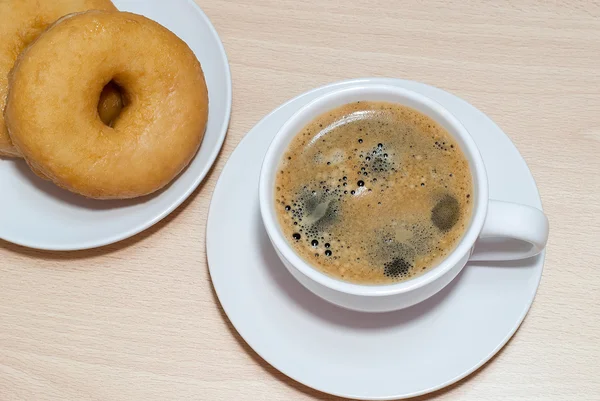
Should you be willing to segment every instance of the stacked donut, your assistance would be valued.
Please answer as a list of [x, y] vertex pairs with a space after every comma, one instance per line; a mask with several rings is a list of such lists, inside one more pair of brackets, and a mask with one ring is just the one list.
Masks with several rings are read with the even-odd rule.
[[0, 107], [5, 111], [0, 118], [0, 157], [22, 157], [36, 174], [70, 191], [95, 199], [124, 199], [147, 195], [167, 185], [186, 167], [200, 147], [208, 117], [208, 94], [201, 66], [191, 49], [172, 32], [153, 21], [138, 15], [118, 11], [109, 0], [8, 0], [0, 2]]

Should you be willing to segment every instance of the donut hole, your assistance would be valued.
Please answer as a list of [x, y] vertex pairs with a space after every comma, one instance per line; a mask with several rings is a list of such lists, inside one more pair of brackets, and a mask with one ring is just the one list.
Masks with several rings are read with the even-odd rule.
[[121, 114], [125, 106], [125, 94], [123, 90], [115, 81], [111, 80], [108, 84], [105, 85], [100, 95], [97, 108], [100, 120], [107, 126], [112, 127]]

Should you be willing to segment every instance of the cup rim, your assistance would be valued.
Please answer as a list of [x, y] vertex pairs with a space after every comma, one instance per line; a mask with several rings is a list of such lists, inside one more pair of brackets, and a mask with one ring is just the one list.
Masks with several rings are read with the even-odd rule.
[[[404, 88], [382, 84], [357, 83], [351, 86], [333, 90], [312, 100], [294, 113], [280, 128], [271, 142], [262, 162], [259, 184], [259, 202], [262, 219], [269, 238], [280, 254], [284, 258], [297, 270], [310, 279], [330, 289], [347, 294], [365, 296], [386, 296], [410, 292], [427, 285], [441, 278], [460, 262], [471, 250], [482, 229], [487, 211], [489, 197], [487, 176], [484, 163], [478, 148], [470, 134], [458, 119], [438, 102], [424, 95]], [[402, 282], [389, 284], [359, 284], [335, 278], [322, 272], [302, 258], [282, 235], [274, 207], [269, 199], [273, 197], [274, 185], [273, 178], [282, 156], [274, 151], [280, 148], [283, 142], [289, 142], [300, 130], [294, 128], [300, 121], [304, 125], [336, 106], [328, 106], [329, 103], [347, 95], [366, 93], [375, 94], [390, 94], [417, 102], [437, 114], [428, 116], [439, 122], [440, 118], [446, 120], [460, 136], [464, 146], [463, 150], [471, 165], [474, 186], [478, 192], [473, 210], [470, 224], [457, 245], [439, 264], [423, 274]], [[403, 104], [400, 98], [396, 103]], [[456, 136], [455, 132], [449, 134]]]

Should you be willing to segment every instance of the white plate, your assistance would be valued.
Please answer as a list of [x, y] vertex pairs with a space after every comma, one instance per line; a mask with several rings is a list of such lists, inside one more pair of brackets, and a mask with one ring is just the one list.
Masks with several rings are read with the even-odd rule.
[[90, 200], [63, 190], [48, 182], [41, 180], [30, 171], [22, 160], [0, 160], [0, 238], [27, 247], [50, 250], [77, 250], [98, 247], [119, 241], [141, 232], [159, 221], [170, 213], [190, 195], [206, 175], [216, 158], [224, 140], [229, 122], [231, 106], [231, 76], [225, 51], [216, 31], [206, 16], [192, 0], [112, 0], [121, 11], [129, 11], [149, 17], [171, 30], [187, 43], [201, 62], [209, 92], [209, 117], [205, 135], [200, 150], [186, 170], [165, 189], [151, 196], [127, 201], [100, 201]]
[[[490, 359], [514, 334], [531, 306], [541, 277], [544, 255], [523, 261], [482, 265], [471, 264], [443, 291], [429, 300], [406, 310], [382, 314], [367, 314], [341, 309], [318, 298], [295, 281], [278, 259], [268, 239], [260, 218], [257, 187], [262, 160], [268, 146], [279, 127], [299, 108], [314, 98], [348, 82], [343, 82], [313, 90], [286, 103], [259, 122], [246, 136], [231, 156], [217, 184], [210, 209], [207, 228], [207, 254], [212, 282], [225, 312], [239, 333], [260, 356], [286, 375], [312, 388], [335, 395], [359, 399], [390, 399], [405, 398], [434, 391], [465, 377]], [[388, 79], [367, 79], [358, 81], [393, 84], [423, 93], [440, 102], [462, 121], [480, 147], [489, 174], [491, 198], [518, 202], [542, 208], [534, 180], [522, 157], [506, 135], [484, 114], [464, 101], [444, 91], [416, 82]]]

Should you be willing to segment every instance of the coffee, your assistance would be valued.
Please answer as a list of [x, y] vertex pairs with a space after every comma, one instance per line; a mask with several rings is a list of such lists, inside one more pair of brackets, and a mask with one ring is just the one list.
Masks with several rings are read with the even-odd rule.
[[457, 142], [444, 128], [424, 114], [405, 106], [383, 102], [356, 102], [339, 107], [318, 117], [301, 130], [291, 141], [278, 167], [275, 188], [275, 208], [283, 234], [299, 255], [314, 267], [335, 278], [361, 284], [382, 284], [403, 281], [419, 275], [434, 267], [454, 249], [462, 237], [471, 218], [473, 186], [469, 165]]

